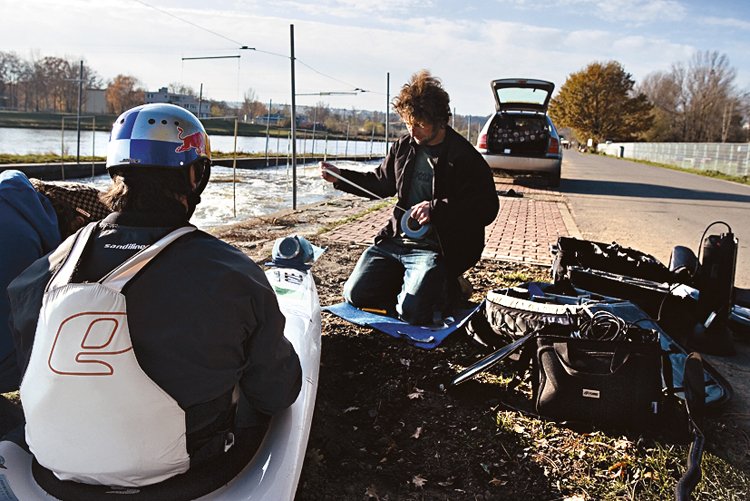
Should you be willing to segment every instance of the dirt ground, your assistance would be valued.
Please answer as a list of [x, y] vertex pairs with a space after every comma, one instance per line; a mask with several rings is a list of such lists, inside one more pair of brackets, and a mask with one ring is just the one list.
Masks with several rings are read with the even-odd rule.
[[[462, 369], [487, 354], [462, 331], [455, 332], [436, 350], [422, 350], [368, 328], [360, 328], [324, 311], [322, 321], [322, 360], [315, 413], [305, 462], [297, 492], [296, 500], [506, 499], [511, 500], [672, 499], [674, 485], [684, 468], [687, 446], [686, 428], [659, 430], [649, 434], [623, 434], [590, 429], [574, 430], [526, 417], [509, 406], [531, 409], [522, 392], [506, 392], [508, 373], [497, 370], [446, 393], [443, 387]], [[317, 233], [334, 222], [367, 210], [373, 203], [345, 198], [307, 210], [282, 214], [253, 223], [248, 222], [216, 232], [258, 260], [267, 259], [274, 238], [297, 233], [328, 249], [313, 268], [321, 305], [339, 303], [343, 285], [364, 247], [331, 243]], [[744, 499], [748, 491], [748, 438], [727, 422], [713, 422], [711, 437], [723, 459], [708, 454], [704, 461], [705, 475], [720, 486], [695, 499]], [[466, 275], [475, 291], [472, 301], [479, 302], [489, 290], [531, 280], [549, 281], [549, 271], [545, 268], [506, 262], [481, 262]], [[721, 477], [729, 461], [740, 468], [725, 478]]]
[[[528, 409], [528, 388], [507, 389], [512, 373], [499, 367], [449, 392], [443, 388], [458, 372], [486, 354], [461, 331], [457, 331], [435, 350], [422, 350], [370, 329], [357, 327], [325, 312], [322, 317], [322, 355], [316, 407], [306, 457], [297, 492], [296, 500], [509, 500], [672, 499], [674, 484], [684, 469], [687, 447], [684, 424], [643, 434], [591, 429], [570, 429], [517, 412], [516, 408]], [[377, 205], [360, 199], [344, 197], [312, 207], [252, 220], [212, 231], [261, 263], [268, 259], [274, 239], [297, 233], [328, 250], [312, 268], [322, 306], [340, 302], [342, 287], [364, 247], [328, 243], [322, 231]], [[708, 450], [704, 459], [704, 479], [694, 499], [748, 499], [750, 495], [750, 439], [727, 418], [712, 421], [708, 430]], [[548, 269], [515, 263], [482, 261], [466, 275], [474, 288], [473, 301], [479, 302], [489, 290], [531, 280], [549, 280]], [[0, 409], [0, 418], [9, 411]]]
[[[370, 329], [358, 327], [324, 311], [322, 321], [322, 359], [315, 414], [308, 449], [296, 499], [511, 499], [523, 494], [533, 494], [532, 499], [550, 499], [549, 488], [540, 468], [529, 465], [511, 482], [505, 479], [505, 463], [519, 461], [524, 454], [522, 444], [500, 438], [494, 427], [496, 398], [492, 388], [460, 398], [451, 396], [440, 388], [455, 375], [456, 367], [469, 365], [485, 352], [470, 343], [463, 332], [455, 332], [436, 350], [422, 350]], [[329, 244], [323, 237], [307, 236], [312, 242], [328, 248], [313, 269], [321, 306], [340, 302], [343, 284], [364, 248], [356, 245]], [[497, 282], [497, 274], [520, 274], [546, 279], [546, 269], [502, 263], [483, 263], [474, 269], [469, 278], [476, 291], [483, 291]], [[295, 214], [280, 217], [266, 225], [263, 232], [271, 242], [278, 235], [286, 235], [283, 227], [295, 220], [294, 231], [302, 234], [309, 215]], [[243, 242], [257, 242], [264, 240], [247, 225], [239, 225], [220, 236], [241, 246]], [[266, 243], [247, 250], [258, 258], [268, 251]]]

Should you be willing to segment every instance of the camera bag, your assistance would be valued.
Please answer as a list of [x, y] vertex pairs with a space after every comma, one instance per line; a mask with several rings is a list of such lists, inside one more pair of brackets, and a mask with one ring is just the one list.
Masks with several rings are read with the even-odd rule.
[[534, 338], [532, 365], [533, 404], [536, 414], [558, 421], [579, 421], [607, 426], [644, 428], [652, 423], [661, 410], [663, 397], [662, 359], [660, 347], [656, 336], [648, 342], [616, 340], [580, 339], [557, 334], [549, 335], [542, 331]]

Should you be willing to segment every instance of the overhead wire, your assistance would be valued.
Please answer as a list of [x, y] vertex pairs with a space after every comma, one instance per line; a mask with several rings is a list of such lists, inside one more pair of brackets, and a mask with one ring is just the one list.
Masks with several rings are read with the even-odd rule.
[[[287, 59], [291, 56], [260, 49], [254, 47], [250, 47], [238, 41], [200, 25], [194, 22], [176, 15], [166, 10], [150, 4], [142, 0], [132, 0], [140, 4], [158, 11], [178, 20], [186, 23], [194, 27], [209, 33], [237, 45], [239, 49], [245, 50], [249, 50]], [[319, 70], [299, 59], [295, 57], [295, 61], [301, 65], [306, 67], [312, 71], [324, 77], [352, 87], [355, 91], [363, 93], [366, 92], [380, 94], [382, 93], [367, 90], [355, 85], [327, 74]]]

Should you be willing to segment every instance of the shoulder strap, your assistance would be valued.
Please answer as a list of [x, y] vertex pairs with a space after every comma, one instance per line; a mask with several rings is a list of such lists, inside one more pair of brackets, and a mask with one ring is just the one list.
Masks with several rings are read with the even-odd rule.
[[125, 285], [142, 269], [155, 257], [170, 244], [182, 236], [198, 229], [193, 226], [184, 226], [171, 232], [150, 246], [140, 251], [114, 269], [99, 281], [102, 284], [113, 290], [120, 292]]
[[92, 234], [98, 223], [93, 221], [79, 231], [71, 248], [63, 263], [52, 277], [48, 283], [45, 292], [65, 285], [69, 283], [74, 272], [77, 266], [81, 256]]

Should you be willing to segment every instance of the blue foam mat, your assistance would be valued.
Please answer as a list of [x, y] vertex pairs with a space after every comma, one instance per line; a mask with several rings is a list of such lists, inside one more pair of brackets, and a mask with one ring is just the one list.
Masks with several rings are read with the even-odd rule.
[[345, 302], [323, 307], [322, 310], [333, 314], [356, 325], [375, 329], [395, 338], [404, 339], [411, 344], [419, 348], [430, 349], [437, 347], [452, 333], [461, 328], [471, 315], [479, 309], [481, 305], [461, 311], [452, 316], [445, 319], [444, 326], [425, 326], [411, 325], [401, 320], [391, 317], [363, 311]]

